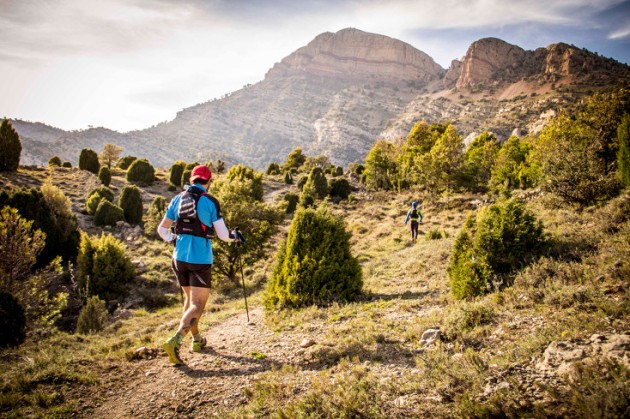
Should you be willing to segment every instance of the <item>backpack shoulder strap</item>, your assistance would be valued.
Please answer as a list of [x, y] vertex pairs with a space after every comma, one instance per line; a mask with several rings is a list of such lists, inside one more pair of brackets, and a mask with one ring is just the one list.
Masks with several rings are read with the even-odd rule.
[[207, 197], [214, 205], [216, 209], [217, 215], [217, 219], [222, 218], [221, 212], [220, 209], [220, 205], [218, 201], [215, 197], [210, 194], [206, 192], [201, 195]]

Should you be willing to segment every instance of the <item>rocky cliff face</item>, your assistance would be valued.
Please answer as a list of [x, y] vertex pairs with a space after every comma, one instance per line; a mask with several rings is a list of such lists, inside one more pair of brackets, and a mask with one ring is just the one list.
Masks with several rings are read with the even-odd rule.
[[462, 63], [462, 67], [460, 75], [456, 85], [459, 88], [473, 85], [498, 79], [513, 79], [523, 73], [523, 66], [527, 56], [526, 51], [519, 47], [515, 46], [496, 38], [486, 38], [475, 42], [470, 46]]
[[588, 51], [562, 43], [555, 44], [532, 51], [526, 51], [519, 47], [495, 38], [485, 38], [471, 44], [462, 62], [459, 77], [456, 83], [456, 88], [461, 88], [490, 83], [499, 84], [513, 83], [525, 78], [535, 77], [541, 80], [550, 80], [563, 77], [579, 77], [594, 76], [608, 78], [626, 77], [630, 74], [628, 66], [619, 63], [613, 60], [600, 57]]
[[[567, 92], [572, 84], [597, 88], [630, 82], [630, 67], [563, 43], [528, 51], [495, 38], [486, 38], [473, 43], [462, 60], [453, 60], [447, 72], [424, 53], [398, 40], [353, 29], [345, 29], [335, 33], [324, 33], [277, 64], [267, 73], [264, 80], [220, 99], [192, 106], [179, 112], [174, 120], [148, 129], [123, 134], [101, 128], [75, 132], [66, 132], [39, 124], [15, 121], [16, 129], [23, 139], [23, 163], [45, 164], [53, 154], [76, 164], [81, 149], [87, 147], [100, 151], [105, 143], [116, 143], [124, 148], [123, 153], [148, 158], [154, 165], [167, 166], [177, 159], [200, 162], [219, 158], [230, 163], [243, 163], [262, 170], [272, 161], [282, 162], [293, 148], [300, 147], [310, 156], [327, 155], [335, 164], [346, 165], [354, 160], [362, 161], [377, 138], [397, 139], [405, 136], [415, 121], [451, 121], [465, 138], [486, 128], [505, 138], [515, 129], [525, 132], [534, 132], [542, 126], [551, 111], [574, 100]], [[563, 85], [563, 92], [554, 89]]]
[[401, 82], [416, 81], [425, 83], [441, 77], [445, 71], [426, 54], [403, 42], [385, 36], [372, 34], [355, 29], [345, 29], [335, 33], [322, 33], [306, 46], [293, 53], [274, 66], [266, 75], [266, 79], [276, 79], [285, 77], [306, 75], [318, 77], [341, 79], [355, 82], [362, 81], [374, 81]]

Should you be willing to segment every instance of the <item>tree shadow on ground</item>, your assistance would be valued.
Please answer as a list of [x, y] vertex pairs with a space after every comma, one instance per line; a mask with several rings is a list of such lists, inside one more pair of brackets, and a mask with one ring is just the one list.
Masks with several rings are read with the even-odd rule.
[[394, 293], [390, 294], [380, 293], [369, 293], [365, 294], [364, 299], [366, 301], [370, 301], [383, 300], [387, 301], [396, 300], [415, 300], [431, 296], [432, 292], [427, 290], [428, 291], [405, 291], [401, 293]]

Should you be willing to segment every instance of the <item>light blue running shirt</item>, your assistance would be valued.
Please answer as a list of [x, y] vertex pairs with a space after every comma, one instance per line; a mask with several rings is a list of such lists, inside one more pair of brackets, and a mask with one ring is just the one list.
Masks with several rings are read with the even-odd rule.
[[[178, 235], [175, 248], [173, 252], [173, 259], [194, 264], [213, 264], [212, 241], [205, 238], [184, 234]], [[220, 211], [212, 200], [205, 196], [201, 196], [197, 204], [197, 213], [200, 220], [206, 226], [212, 227], [213, 223], [221, 218], [219, 211]], [[166, 217], [176, 223], [178, 216], [179, 205], [181, 198], [181, 194], [177, 194], [171, 201], [166, 211]], [[203, 186], [199, 185], [194, 185], [190, 187], [198, 188], [204, 192], [207, 192]]]

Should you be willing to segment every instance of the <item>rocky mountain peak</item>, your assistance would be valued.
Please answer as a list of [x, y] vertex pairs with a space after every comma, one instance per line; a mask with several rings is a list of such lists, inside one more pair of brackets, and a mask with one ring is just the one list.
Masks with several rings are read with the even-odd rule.
[[497, 38], [483, 38], [471, 44], [463, 60], [460, 75], [456, 85], [459, 88], [486, 82], [496, 79], [497, 77], [506, 78], [516, 75], [520, 73], [520, 67], [526, 59], [527, 53], [524, 49], [506, 42]]
[[289, 76], [311, 76], [329, 78], [375, 81], [387, 81], [395, 83], [400, 81], [415, 80], [422, 82], [427, 82], [441, 77], [445, 71], [429, 56], [406, 43], [386, 36], [364, 32], [357, 29], [347, 28], [334, 33], [328, 32], [319, 35], [307, 45], [299, 49], [275, 65], [266, 75], [266, 79], [277, 79]]
[[[490, 83], [499, 84], [512, 83], [524, 78], [533, 77], [550, 81], [562, 77], [579, 77], [588, 75], [612, 79], [629, 76], [629, 67], [614, 60], [602, 57], [585, 49], [581, 49], [565, 43], [553, 44], [545, 48], [539, 48], [534, 51], [527, 51], [519, 47], [496, 38], [484, 38], [475, 42], [471, 45], [462, 61], [461, 68], [456, 84], [458, 88]], [[445, 84], [454, 77], [457, 67], [453, 67], [448, 71], [449, 78], [445, 79]]]

